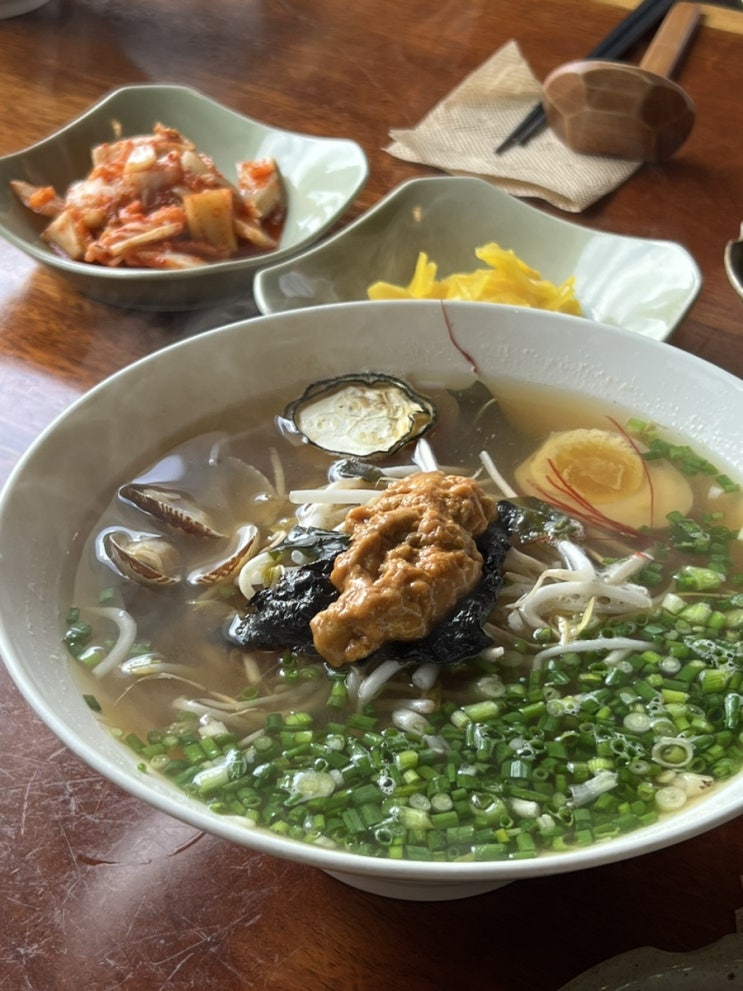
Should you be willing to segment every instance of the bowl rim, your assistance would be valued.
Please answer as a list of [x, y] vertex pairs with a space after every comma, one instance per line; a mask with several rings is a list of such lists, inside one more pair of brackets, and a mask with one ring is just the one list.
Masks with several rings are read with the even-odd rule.
[[320, 226], [295, 243], [266, 253], [225, 260], [190, 269], [156, 269], [99, 266], [69, 259], [19, 235], [0, 221], [0, 236], [42, 264], [76, 275], [125, 282], [135, 278], [143, 282], [198, 280], [223, 273], [250, 270], [281, 261], [307, 248], [342, 216], [367, 182], [369, 174], [368, 158], [362, 147], [351, 138], [313, 135], [272, 125], [242, 113], [191, 86], [174, 83], [140, 83], [120, 86], [109, 91], [60, 127], [28, 146], [0, 157], [0, 165], [6, 165], [56, 143], [89, 119], [99, 115], [108, 107], [112, 107], [136, 92], [156, 94], [168, 92], [216, 108], [223, 113], [262, 132], [295, 138], [317, 146], [342, 147], [355, 156], [357, 172], [354, 183], [345, 195], [342, 206]]
[[743, 223], [741, 223], [738, 238], [729, 240], [725, 246], [723, 258], [725, 271], [729, 281], [732, 287], [743, 301]]
[[[466, 862], [398, 861], [330, 849], [276, 835], [263, 828], [250, 826], [233, 817], [216, 815], [201, 803], [184, 795], [173, 785], [162, 792], [149, 786], [147, 774], [137, 773], [137, 758], [120, 745], [126, 760], [115, 765], [77, 735], [73, 727], [48, 706], [14, 648], [0, 612], [0, 654], [17, 688], [37, 715], [74, 754], [120, 788], [166, 814], [226, 840], [238, 843], [244, 835], [250, 849], [347, 876], [409, 882], [446, 884], [491, 881], [507, 883], [515, 879], [570, 872], [625, 860], [677, 844], [716, 827], [740, 814], [743, 798], [731, 800], [732, 785], [742, 781], [741, 775], [719, 785], [720, 793], [728, 797], [719, 806], [687, 821], [669, 838], [648, 826], [632, 832], [626, 845], [621, 838], [564, 853], [543, 854], [531, 860]], [[223, 335], [259, 335], [264, 328], [280, 321], [301, 322], [309, 318], [307, 309], [235, 321], [169, 345], [117, 371], [80, 396], [39, 435], [17, 463], [0, 492], [0, 523], [19, 479], [52, 438], [61, 420], [81, 413], [96, 400], [98, 394], [130, 376], [139, 376], [150, 364], [167, 362], [171, 352], [196, 346], [215, 347]], [[743, 403], [743, 380], [702, 358], [646, 337], [639, 348], [665, 354], [673, 350], [674, 361], [690, 369], [702, 370], [722, 387], [735, 389]], [[599, 325], [568, 314], [545, 312], [545, 316], [580, 337], [605, 332], [618, 348], [638, 350], [637, 336], [623, 328]], [[339, 311], [342, 318], [359, 307], [384, 309], [416, 306], [440, 315], [439, 301], [346, 302], [313, 308], [324, 312]], [[502, 306], [516, 323], [535, 320], [533, 312], [520, 307]], [[458, 310], [490, 310], [492, 304], [456, 301], [448, 304], [455, 316]]]

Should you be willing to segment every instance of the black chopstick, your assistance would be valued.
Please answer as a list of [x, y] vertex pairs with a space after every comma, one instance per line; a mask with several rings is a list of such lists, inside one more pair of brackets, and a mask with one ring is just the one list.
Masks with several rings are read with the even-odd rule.
[[[642, 0], [585, 58], [616, 59], [622, 56], [652, 27], [659, 22], [675, 0]], [[522, 145], [546, 124], [546, 116], [542, 104], [535, 105], [520, 123], [495, 149], [495, 154], [501, 153], [514, 145]]]

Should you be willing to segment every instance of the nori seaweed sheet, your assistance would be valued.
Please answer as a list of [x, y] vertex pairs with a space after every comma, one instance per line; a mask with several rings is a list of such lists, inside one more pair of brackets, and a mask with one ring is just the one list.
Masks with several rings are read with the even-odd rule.
[[338, 592], [329, 580], [335, 558], [348, 546], [350, 537], [339, 532], [296, 526], [275, 549], [276, 561], [298, 550], [311, 560], [299, 567], [289, 567], [276, 583], [257, 592], [251, 603], [252, 609], [243, 617], [236, 617], [227, 630], [227, 638], [245, 649], [283, 650], [288, 649], [301, 654], [316, 654], [309, 624], [312, 617], [324, 609], [338, 596]]
[[586, 534], [582, 523], [543, 501], [533, 497], [522, 497], [514, 500], [500, 500], [497, 505], [499, 516], [511, 533], [517, 535], [519, 542], [525, 544], [536, 542], [554, 542], [560, 539], [573, 540], [581, 540]]
[[[317, 553], [316, 560], [296, 568], [288, 569], [275, 585], [257, 593], [246, 616], [235, 619], [227, 631], [228, 638], [243, 649], [289, 650], [298, 654], [316, 656], [309, 623], [314, 615], [327, 607], [339, 594], [330, 579], [334, 558], [340, 551], [337, 532], [316, 531], [313, 552]], [[405, 664], [437, 663], [447, 664], [474, 656], [493, 643], [483, 630], [483, 625], [492, 609], [503, 581], [502, 565], [510, 544], [509, 532], [503, 522], [495, 521], [476, 542], [483, 557], [483, 573], [476, 587], [457, 604], [453, 612], [426, 637], [414, 642], [390, 642], [364, 660], [396, 659]], [[295, 546], [300, 546], [301, 528], [292, 530]], [[337, 540], [323, 542], [322, 534]]]

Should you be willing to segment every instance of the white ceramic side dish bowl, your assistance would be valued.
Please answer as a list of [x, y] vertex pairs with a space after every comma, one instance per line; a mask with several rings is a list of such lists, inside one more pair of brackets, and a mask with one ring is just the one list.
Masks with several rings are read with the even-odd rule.
[[564, 986], [560, 991], [595, 991], [599, 987], [605, 991], [640, 991], [651, 988], [655, 991], [685, 991], [690, 987], [712, 991], [734, 991], [743, 985], [743, 935], [736, 934], [726, 936], [714, 943], [690, 952], [671, 952], [651, 947], [642, 947], [619, 955], [597, 965]]
[[81, 398], [38, 439], [18, 466], [0, 497], [0, 652], [15, 682], [36, 712], [77, 755], [116, 784], [166, 813], [232, 842], [323, 869], [360, 889], [413, 900], [463, 897], [532, 876], [573, 871], [639, 855], [696, 835], [734, 817], [743, 810], [743, 780], [739, 777], [718, 786], [708, 798], [654, 824], [594, 846], [517, 861], [485, 863], [404, 862], [360, 856], [298, 842], [215, 815], [164, 778], [139, 770], [136, 755], [111, 737], [87, 707], [74, 680], [61, 639], [72, 567], [84, 532], [119, 485], [150, 460], [152, 454], [229, 407], [239, 409], [249, 395], [270, 404], [273, 394], [327, 377], [369, 368], [461, 389], [474, 381], [469, 355], [486, 381], [506, 380], [584, 393], [676, 428], [714, 454], [722, 470], [743, 477], [743, 450], [737, 430], [728, 429], [743, 416], [743, 383], [723, 371], [671, 346], [578, 318], [486, 304], [449, 303], [447, 327], [439, 302], [364, 303], [298, 310], [231, 325], [171, 346], [122, 370]]
[[[246, 117], [192, 89], [175, 85], [134, 85], [115, 90], [53, 134], [33, 146], [0, 158], [0, 235], [87, 295], [113, 305], [153, 310], [177, 310], [197, 308], [250, 290], [254, 272], [261, 267], [281, 260], [309, 245], [342, 216], [366, 181], [369, 167], [360, 145], [343, 138], [316, 137], [283, 130]], [[287, 214], [277, 250], [213, 263], [196, 269], [164, 270], [102, 266], [66, 259], [52, 250], [39, 236], [48, 221], [25, 208], [9, 187], [10, 180], [21, 179], [36, 185], [53, 185], [61, 196], [72, 182], [88, 175], [92, 146], [124, 137], [150, 133], [157, 122], [178, 129], [230, 179], [234, 178], [237, 161], [274, 157], [286, 188]]]
[[0, 19], [5, 19], [24, 14], [32, 11], [44, 5], [48, 0], [0, 0]]
[[695, 261], [683, 246], [671, 242], [616, 235], [594, 230], [554, 216], [510, 196], [482, 179], [463, 177], [434, 177], [411, 180], [399, 186], [370, 210], [336, 234], [290, 260], [266, 266], [255, 279], [254, 292], [257, 305], [263, 314], [307, 306], [366, 299], [368, 285], [379, 280], [406, 285], [411, 279], [418, 253], [423, 250], [439, 267], [439, 277], [483, 267], [474, 254], [474, 248], [492, 241], [513, 252], [553, 284], [575, 275], [576, 294], [588, 319], [631, 330], [655, 339], [666, 339], [691, 305], [701, 288], [701, 276]]
[[729, 281], [733, 288], [743, 302], [743, 225], [742, 223], [738, 239], [729, 241], [726, 245], [724, 255], [724, 265]]

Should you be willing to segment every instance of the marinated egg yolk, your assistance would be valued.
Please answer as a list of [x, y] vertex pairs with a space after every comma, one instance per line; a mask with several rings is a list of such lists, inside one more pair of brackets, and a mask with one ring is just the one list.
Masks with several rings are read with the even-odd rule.
[[635, 528], [664, 525], [666, 514], [673, 511], [688, 513], [693, 501], [692, 491], [687, 481], [675, 468], [664, 462], [645, 462], [638, 451], [623, 435], [610, 431], [584, 428], [553, 433], [535, 453], [516, 469], [516, 480], [525, 493], [589, 515], [592, 507], [609, 520]]

